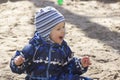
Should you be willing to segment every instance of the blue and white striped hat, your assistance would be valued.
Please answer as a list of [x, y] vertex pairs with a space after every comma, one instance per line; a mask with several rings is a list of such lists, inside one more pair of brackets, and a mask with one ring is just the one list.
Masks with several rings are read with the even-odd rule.
[[43, 8], [39, 10], [40, 11], [36, 13], [35, 18], [35, 24], [36, 30], [39, 34], [40, 36], [44, 38], [48, 37], [53, 27], [59, 23], [65, 20], [64, 16], [57, 10], [54, 8], [50, 6]]

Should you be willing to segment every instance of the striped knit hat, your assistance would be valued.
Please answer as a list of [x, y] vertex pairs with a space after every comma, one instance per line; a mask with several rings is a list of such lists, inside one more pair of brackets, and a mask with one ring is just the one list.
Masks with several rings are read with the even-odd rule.
[[35, 24], [36, 30], [39, 34], [40, 36], [44, 38], [49, 37], [49, 35], [53, 27], [59, 23], [65, 20], [64, 16], [57, 10], [54, 8], [49, 6], [44, 8], [43, 8], [39, 10], [40, 11], [36, 13], [35, 18]]

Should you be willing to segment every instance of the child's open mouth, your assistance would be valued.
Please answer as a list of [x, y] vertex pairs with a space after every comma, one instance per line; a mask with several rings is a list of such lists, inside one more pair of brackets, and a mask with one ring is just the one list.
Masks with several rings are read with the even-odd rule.
[[59, 38], [60, 40], [64, 40], [62, 39], [65, 37], [61, 36]]

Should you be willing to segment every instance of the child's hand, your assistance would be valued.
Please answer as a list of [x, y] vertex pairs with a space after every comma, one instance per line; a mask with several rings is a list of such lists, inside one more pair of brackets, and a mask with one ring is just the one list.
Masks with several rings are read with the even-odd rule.
[[91, 65], [91, 63], [89, 57], [84, 57], [81, 59], [81, 63], [83, 67], [89, 67], [87, 66]]
[[14, 63], [18, 66], [22, 64], [25, 60], [25, 58], [24, 58], [20, 55], [21, 56], [17, 56], [14, 60]]

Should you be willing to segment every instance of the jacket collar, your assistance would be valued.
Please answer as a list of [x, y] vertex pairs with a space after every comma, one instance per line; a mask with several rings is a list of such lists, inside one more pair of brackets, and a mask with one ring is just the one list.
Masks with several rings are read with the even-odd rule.
[[36, 43], [34, 44], [38, 44], [47, 45], [45, 44], [50, 45], [54, 47], [61, 47], [67, 45], [67, 44], [63, 39], [63, 43], [62, 41], [61, 45], [58, 44], [51, 41], [51, 40], [44, 38], [43, 38], [38, 34], [40, 33], [35, 32], [33, 39], [33, 41], [31, 39], [30, 44], [32, 42]]

